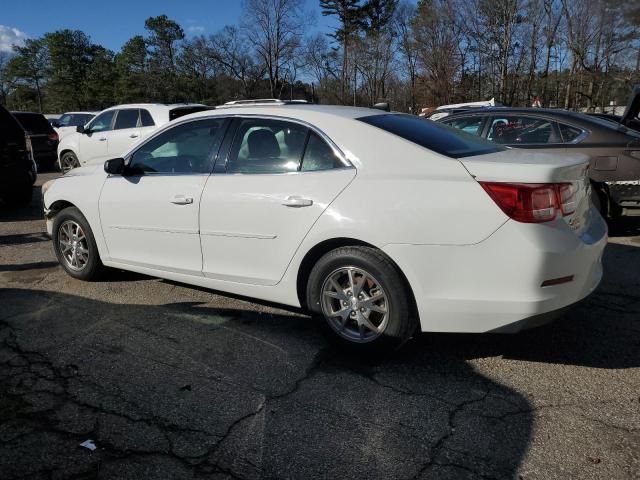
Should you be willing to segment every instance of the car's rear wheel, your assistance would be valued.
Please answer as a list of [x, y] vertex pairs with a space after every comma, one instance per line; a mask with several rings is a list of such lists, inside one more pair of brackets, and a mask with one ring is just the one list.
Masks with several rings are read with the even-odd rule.
[[417, 322], [411, 291], [406, 281], [392, 261], [381, 252], [373, 248], [356, 246], [358, 247], [344, 247], [328, 252], [314, 266], [310, 274], [307, 285], [307, 304], [315, 317], [319, 319], [323, 327], [338, 344], [362, 352], [381, 352], [394, 350], [407, 341], [416, 330]]
[[92, 231], [86, 219], [76, 207], [69, 207], [56, 214], [53, 225], [53, 240], [55, 253], [62, 267], [72, 277], [88, 281], [98, 278], [104, 269], [102, 265]]
[[60, 161], [60, 168], [63, 174], [65, 174], [71, 170], [80, 166], [77, 158], [73, 152], [66, 152], [61, 156]]

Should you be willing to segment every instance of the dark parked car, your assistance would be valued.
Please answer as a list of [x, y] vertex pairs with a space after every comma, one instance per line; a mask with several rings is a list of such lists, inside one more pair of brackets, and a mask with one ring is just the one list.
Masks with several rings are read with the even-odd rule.
[[20, 205], [27, 204], [31, 201], [32, 191], [32, 186], [37, 176], [36, 164], [33, 160], [30, 145], [30, 141], [22, 127], [9, 112], [0, 105], [0, 198], [6, 203], [12, 205]]
[[22, 126], [31, 140], [31, 144], [34, 157], [39, 169], [49, 169], [53, 167], [57, 159], [57, 149], [59, 141], [59, 137], [47, 119], [41, 113], [21, 112], [11, 112]]
[[624, 208], [640, 208], [640, 133], [610, 120], [568, 111], [536, 108], [503, 108], [484, 108], [480, 111], [469, 111], [449, 116], [438, 121], [467, 132], [510, 147], [532, 149], [557, 153], [582, 153], [590, 157], [590, 175], [592, 182], [594, 202], [604, 215], [616, 216], [624, 213]]

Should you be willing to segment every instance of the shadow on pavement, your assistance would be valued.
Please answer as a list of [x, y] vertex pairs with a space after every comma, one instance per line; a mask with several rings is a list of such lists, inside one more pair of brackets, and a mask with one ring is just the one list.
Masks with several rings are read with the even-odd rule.
[[[275, 315], [249, 311], [212, 309], [192, 304], [161, 306], [117, 305], [64, 294], [7, 288], [1, 292], [0, 334], [4, 340], [0, 353], [0, 454], [6, 479], [37, 474], [109, 478], [190, 478], [195, 474], [228, 473], [241, 478], [420, 478], [513, 477], [529, 444], [532, 425], [531, 405], [524, 396], [475, 372], [466, 360], [496, 350], [495, 341], [461, 336], [421, 337], [395, 356], [375, 362], [341, 354], [328, 345], [307, 316]], [[99, 448], [92, 453], [78, 445], [91, 438]]]

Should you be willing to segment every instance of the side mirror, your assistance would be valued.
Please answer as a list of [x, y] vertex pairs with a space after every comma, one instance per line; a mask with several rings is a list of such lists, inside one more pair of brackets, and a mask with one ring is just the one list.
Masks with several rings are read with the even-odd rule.
[[88, 132], [88, 130], [85, 130], [84, 126], [80, 125], [79, 124], [76, 128], [76, 132], [83, 134]]
[[125, 171], [125, 162], [123, 158], [114, 158], [116, 159], [107, 160], [104, 165], [105, 172], [111, 175], [123, 175]]

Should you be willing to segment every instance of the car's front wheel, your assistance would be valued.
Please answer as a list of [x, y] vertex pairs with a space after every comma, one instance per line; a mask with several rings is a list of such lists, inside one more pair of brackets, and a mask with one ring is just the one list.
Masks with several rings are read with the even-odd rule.
[[378, 352], [391, 351], [401, 346], [413, 335], [418, 325], [412, 295], [408, 284], [392, 261], [381, 252], [373, 248], [356, 246], [339, 248], [325, 254], [312, 269], [307, 284], [307, 305], [315, 317], [319, 319], [325, 329], [339, 345], [363, 352]]
[[59, 212], [54, 218], [52, 238], [56, 255], [62, 267], [72, 277], [87, 281], [94, 280], [99, 277], [104, 268], [100, 259], [93, 233], [86, 219], [76, 207], [68, 207]]
[[73, 152], [66, 152], [61, 156], [60, 161], [60, 168], [63, 174], [65, 174], [71, 170], [80, 166], [77, 158]]

